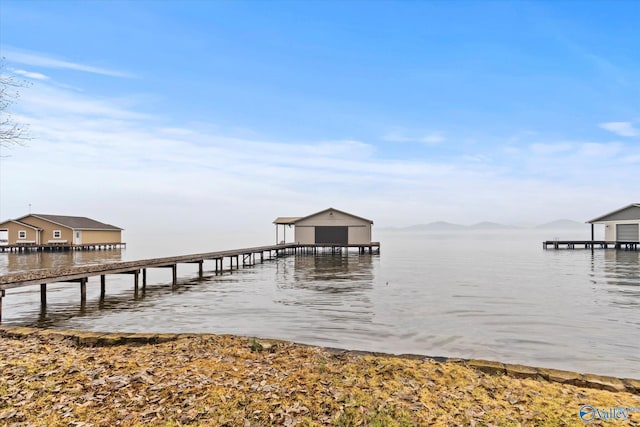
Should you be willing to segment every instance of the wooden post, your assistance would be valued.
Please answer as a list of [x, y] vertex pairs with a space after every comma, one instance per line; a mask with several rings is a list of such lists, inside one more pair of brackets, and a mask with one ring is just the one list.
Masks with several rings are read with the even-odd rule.
[[142, 270], [142, 286], [143, 290], [146, 289], [147, 281], [147, 269], [145, 268], [143, 269]]
[[136, 293], [138, 292], [139, 284], [139, 270], [137, 270], [133, 272], [134, 276], [134, 292]]
[[80, 279], [81, 301], [81, 304], [84, 304], [86, 301], [86, 288], [87, 278], [84, 278]]
[[46, 283], [44, 283], [40, 285], [41, 299], [41, 306], [46, 306]]
[[591, 227], [591, 240], [594, 241], [594, 225], [592, 222]]
[[173, 264], [172, 267], [172, 284], [174, 287], [177, 283], [177, 264]]
[[105, 275], [101, 275], [100, 278], [101, 282], [100, 295], [100, 299], [104, 299], [106, 291], [106, 279]]
[[198, 263], [199, 267], [199, 278], [202, 279], [203, 277], [203, 266], [204, 260], [200, 260]]

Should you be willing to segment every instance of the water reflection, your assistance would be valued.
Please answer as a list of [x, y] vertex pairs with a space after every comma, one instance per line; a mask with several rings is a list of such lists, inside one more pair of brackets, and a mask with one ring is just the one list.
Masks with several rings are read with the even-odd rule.
[[303, 255], [294, 257], [294, 268], [293, 275], [286, 281], [285, 286], [292, 285], [299, 288], [310, 289], [325, 292], [336, 293], [356, 292], [371, 288], [374, 279], [371, 255], [350, 255], [345, 256], [333, 254], [322, 254], [313, 256]]
[[640, 306], [640, 252], [636, 251], [610, 250], [605, 250], [603, 267], [604, 273], [604, 280], [608, 286], [606, 291], [618, 297], [610, 302], [615, 305], [630, 307], [635, 307]]
[[69, 251], [51, 252], [5, 253], [0, 256], [0, 273], [4, 274], [30, 270], [55, 268], [91, 264], [115, 262], [122, 261], [124, 252], [120, 249], [112, 249], [110, 250], [88, 251]]
[[374, 282], [373, 259], [372, 255], [352, 254], [317, 254], [295, 256], [286, 263], [286, 267], [280, 268], [280, 272], [287, 272], [278, 276], [277, 287], [282, 291], [275, 303], [290, 307], [296, 307], [305, 311], [308, 320], [316, 331], [357, 331], [372, 322], [374, 307], [370, 297]]

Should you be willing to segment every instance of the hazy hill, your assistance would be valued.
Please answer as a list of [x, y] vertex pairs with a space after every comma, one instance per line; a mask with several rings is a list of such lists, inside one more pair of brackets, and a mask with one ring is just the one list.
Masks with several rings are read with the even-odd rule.
[[400, 230], [413, 231], [445, 231], [460, 230], [468, 228], [462, 225], [451, 223], [443, 221], [431, 222], [433, 223], [415, 225], [403, 228]]
[[496, 230], [513, 229], [517, 227], [515, 227], [501, 224], [492, 222], [485, 221], [467, 227], [468, 229], [477, 230]]
[[561, 219], [534, 226], [515, 226], [507, 225], [486, 221], [467, 226], [443, 221], [438, 221], [425, 224], [419, 224], [406, 227], [387, 227], [379, 228], [379, 230], [396, 231], [450, 231], [499, 230], [531, 229], [546, 230], [584, 230], [588, 228], [588, 224], [582, 223], [577, 221], [566, 219]]
[[554, 229], [586, 229], [590, 226], [587, 224], [567, 219], [558, 220], [539, 225], [534, 228], [539, 229], [545, 229], [549, 230]]

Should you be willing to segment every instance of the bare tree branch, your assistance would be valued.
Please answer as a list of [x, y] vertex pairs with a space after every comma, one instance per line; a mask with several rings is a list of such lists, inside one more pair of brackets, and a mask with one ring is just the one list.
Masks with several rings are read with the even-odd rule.
[[13, 105], [20, 98], [19, 88], [23, 88], [29, 86], [28, 82], [22, 80], [18, 80], [15, 76], [6, 71], [5, 61], [3, 57], [0, 61], [0, 147], [23, 146], [30, 138], [27, 130], [27, 126], [16, 121], [9, 111], [11, 105]]

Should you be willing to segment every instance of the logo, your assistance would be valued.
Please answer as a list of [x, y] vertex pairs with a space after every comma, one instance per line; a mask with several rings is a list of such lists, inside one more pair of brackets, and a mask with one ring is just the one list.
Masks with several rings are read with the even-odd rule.
[[596, 408], [591, 405], [583, 405], [579, 411], [579, 415], [582, 420], [587, 423], [597, 419], [604, 421], [623, 421], [627, 420], [629, 412], [640, 410], [640, 408], [622, 407], [623, 406], [606, 408]]
[[580, 408], [579, 415], [582, 420], [586, 422], [590, 422], [591, 421], [595, 418], [595, 411], [593, 407], [589, 405], [585, 405]]

